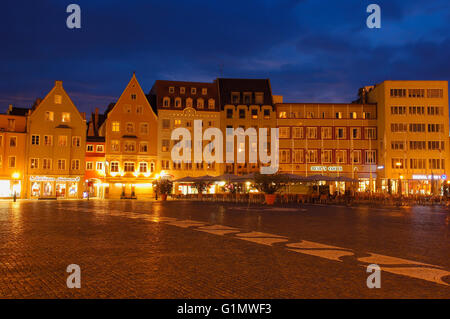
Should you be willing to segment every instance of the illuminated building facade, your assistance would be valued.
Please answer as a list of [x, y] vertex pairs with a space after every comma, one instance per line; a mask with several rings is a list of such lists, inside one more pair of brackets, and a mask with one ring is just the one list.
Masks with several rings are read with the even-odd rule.
[[[199, 119], [202, 123], [202, 133], [210, 127], [216, 128], [220, 128], [220, 116], [217, 89], [216, 83], [172, 81], [165, 81], [157, 80], [151, 90], [149, 95], [151, 102], [155, 109], [158, 115], [158, 168], [161, 176], [167, 176], [176, 179], [187, 176], [198, 176], [211, 175], [215, 176], [220, 174], [220, 163], [209, 163], [203, 160], [201, 163], [195, 163], [193, 151], [191, 154], [191, 163], [186, 163], [176, 162], [172, 160], [171, 153], [173, 146], [178, 142], [171, 139], [171, 134], [173, 130], [179, 127], [183, 127], [188, 129], [193, 140], [194, 136], [194, 121]], [[192, 192], [189, 186], [179, 186], [176, 191], [186, 193]], [[205, 141], [202, 146], [204, 147], [209, 143]]]
[[[280, 171], [305, 176], [317, 175], [334, 176], [344, 176], [360, 180], [359, 190], [374, 189], [377, 173], [377, 104], [343, 104], [281, 103], [276, 104], [277, 116], [276, 125], [279, 129], [279, 147]], [[343, 183], [336, 183], [336, 187], [344, 187]]]
[[56, 198], [60, 199], [81, 198], [84, 190], [84, 178], [86, 131], [86, 122], [84, 114], [79, 112], [64, 89], [61, 81], [55, 81], [55, 86], [42, 101], [38, 100], [30, 110], [27, 120], [27, 132], [25, 158], [26, 160], [24, 172], [25, 179], [24, 186], [25, 198]]
[[448, 81], [385, 81], [380, 84], [360, 89], [360, 97], [370, 103], [378, 103], [378, 116], [377, 123], [379, 136], [378, 141], [379, 158], [378, 165], [378, 173], [379, 181], [377, 188], [381, 191], [389, 191], [394, 193], [413, 194], [437, 194], [449, 174], [449, 122]]
[[[218, 78], [216, 81], [218, 87], [220, 106], [220, 127], [223, 134], [225, 136], [227, 128], [241, 128], [245, 131], [249, 128], [253, 128], [258, 132], [258, 128], [267, 128], [269, 133], [271, 128], [276, 126], [276, 120], [275, 103], [282, 102], [282, 96], [272, 96], [270, 81], [267, 79], [234, 79]], [[235, 158], [234, 163], [228, 163], [223, 165], [223, 172], [238, 175], [242, 175], [260, 171], [260, 163], [258, 158], [257, 163], [249, 163], [249, 153], [250, 149], [257, 150], [259, 145], [250, 145], [247, 137], [245, 145], [238, 145], [236, 137], [235, 139], [234, 146], [234, 154]], [[237, 163], [237, 157], [240, 152], [245, 152], [245, 163]], [[226, 154], [226, 145], [224, 142], [224, 154]], [[268, 141], [270, 141], [270, 135], [268, 135]], [[268, 147], [269, 152], [271, 147]]]
[[24, 183], [25, 157], [24, 157], [26, 146], [26, 112], [16, 112], [16, 108], [9, 107], [7, 114], [0, 114], [0, 198], [13, 198], [15, 193], [17, 198], [25, 197], [22, 191]]
[[105, 118], [99, 129], [99, 136], [105, 136], [105, 175], [104, 198], [143, 198], [153, 196], [152, 183], [156, 173], [157, 153], [157, 130], [158, 120], [134, 73], [131, 79], [119, 99], [114, 104], [110, 104], [105, 114]]

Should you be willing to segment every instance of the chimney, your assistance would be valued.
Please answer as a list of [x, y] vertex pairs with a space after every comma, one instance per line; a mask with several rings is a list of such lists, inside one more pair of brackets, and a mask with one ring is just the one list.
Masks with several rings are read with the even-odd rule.
[[94, 122], [97, 127], [98, 123], [99, 109], [97, 106], [95, 109]]
[[62, 87], [62, 81], [58, 80], [56, 80], [55, 83], [55, 87], [63, 88]]

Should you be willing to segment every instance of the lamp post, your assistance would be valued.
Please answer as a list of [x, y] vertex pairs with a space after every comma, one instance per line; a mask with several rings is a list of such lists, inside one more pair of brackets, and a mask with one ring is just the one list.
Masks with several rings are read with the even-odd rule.
[[[400, 172], [399, 171], [399, 176], [398, 180], [397, 191], [400, 196], [402, 195], [402, 184], [401, 186], [403, 176], [402, 176]], [[398, 169], [400, 169], [402, 165], [402, 163], [401, 162], [397, 162], [396, 165]]]
[[16, 172], [15, 171], [12, 175], [13, 181], [14, 179], [13, 186], [13, 201], [16, 202], [17, 196], [16, 191], [16, 187], [15, 187], [17, 183], [19, 178], [20, 178], [20, 173]]

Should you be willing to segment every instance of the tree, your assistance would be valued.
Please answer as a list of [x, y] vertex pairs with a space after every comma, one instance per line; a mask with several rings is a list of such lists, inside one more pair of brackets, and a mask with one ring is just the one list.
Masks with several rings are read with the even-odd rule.
[[283, 187], [288, 183], [288, 178], [282, 175], [278, 174], [264, 174], [256, 173], [254, 178], [255, 184], [254, 182], [254, 187], [259, 191], [266, 194], [273, 194]]
[[159, 179], [153, 182], [154, 191], [160, 194], [164, 195], [171, 194], [173, 185], [173, 182], [167, 179]]

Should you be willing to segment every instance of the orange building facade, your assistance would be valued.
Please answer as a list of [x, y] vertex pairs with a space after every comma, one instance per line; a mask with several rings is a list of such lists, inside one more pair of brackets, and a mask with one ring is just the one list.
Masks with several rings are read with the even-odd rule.
[[26, 117], [6, 114], [0, 114], [0, 198], [11, 198], [15, 196], [18, 198], [24, 197], [23, 189], [24, 181], [24, 175], [26, 160], [24, 154], [25, 154], [27, 137], [26, 132]]

